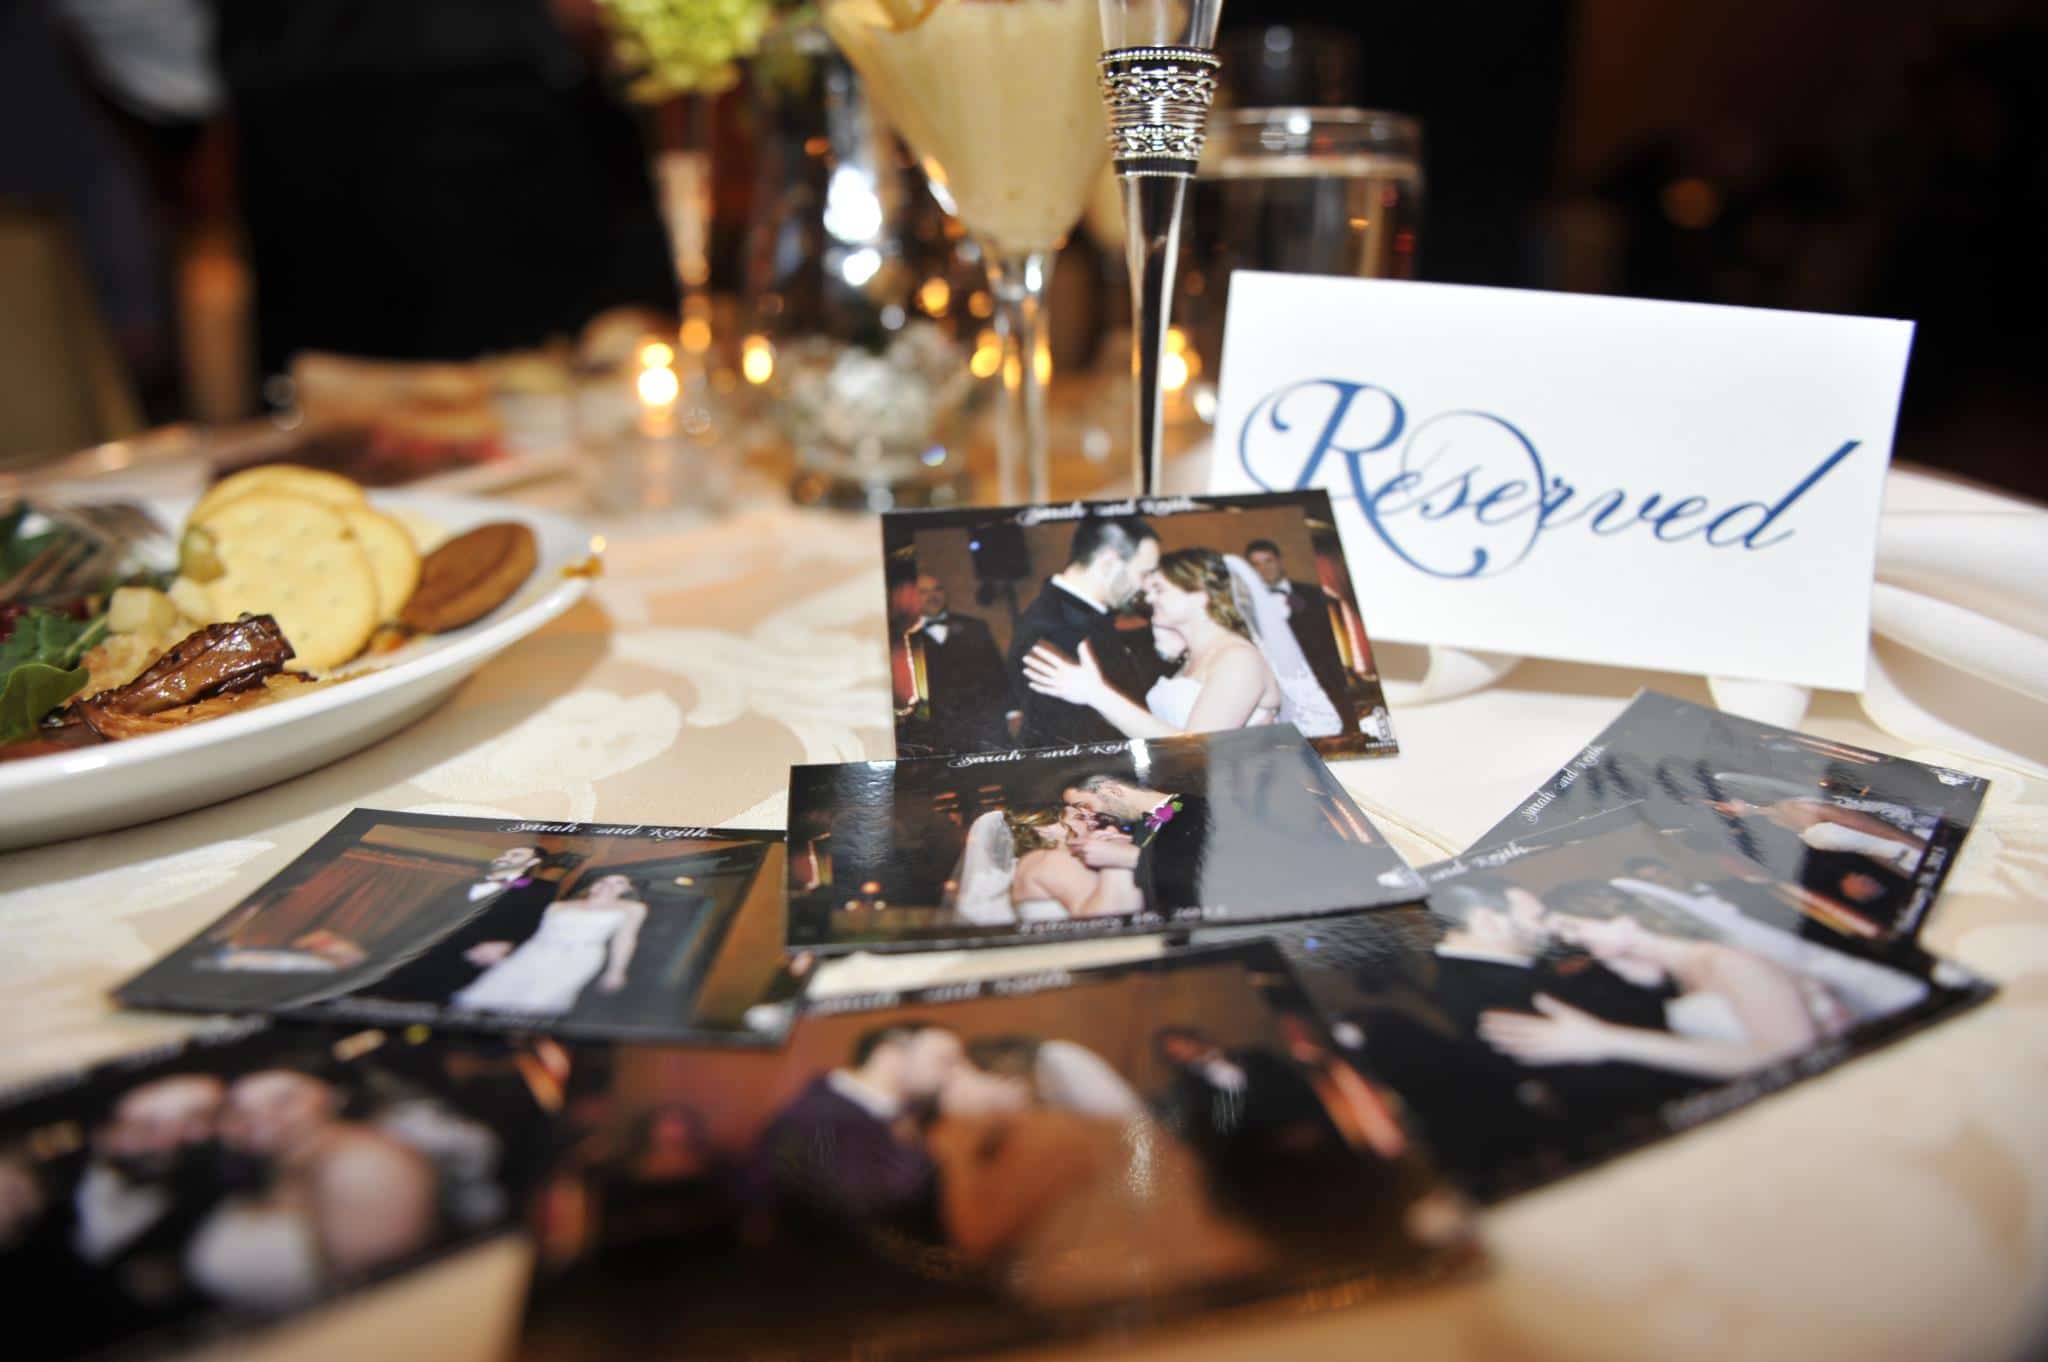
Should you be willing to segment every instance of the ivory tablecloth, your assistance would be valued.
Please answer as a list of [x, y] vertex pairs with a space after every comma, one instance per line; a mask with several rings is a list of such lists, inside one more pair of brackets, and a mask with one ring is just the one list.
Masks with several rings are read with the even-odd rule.
[[[1318, 1312], [1275, 1308], [1157, 1335], [1082, 1346], [1181, 1359], [1415, 1357], [1510, 1359], [2014, 1358], [2048, 1341], [2048, 834], [2047, 714], [1994, 624], [2026, 636], [2026, 600], [2015, 606], [1981, 570], [1943, 583], [1941, 540], [2042, 536], [2048, 517], [2017, 504], [1895, 473], [1886, 523], [1919, 553], [1885, 606], [1896, 639], [1918, 620], [1982, 607], [1991, 639], [1942, 658], [1954, 628], [1878, 644], [1869, 696], [1818, 695], [1804, 725], [1823, 734], [1989, 775], [1992, 793], [1925, 932], [1928, 944], [2004, 984], [1993, 1004], [1711, 1125], [1491, 1211], [1483, 1223], [1494, 1266], [1475, 1281], [1372, 1307]], [[237, 800], [139, 828], [0, 857], [0, 1084], [177, 1036], [190, 1022], [110, 1011], [104, 991], [217, 916], [354, 806], [555, 819], [781, 826], [788, 765], [884, 756], [892, 750], [876, 521], [766, 506], [716, 524], [687, 516], [606, 522], [607, 568], [584, 604], [484, 668], [451, 702], [407, 731], [329, 768]], [[1461, 849], [1649, 684], [1708, 701], [1703, 681], [1527, 661], [1490, 688], [1395, 710], [1401, 757], [1339, 767], [1345, 782], [1417, 861]], [[519, 1301], [520, 1251], [501, 1246], [405, 1281], [265, 1339], [264, 1353], [284, 1357], [489, 1356], [504, 1349]], [[1396, 680], [1423, 675], [1421, 650], [1385, 647], [1381, 662]], [[575, 498], [559, 483], [523, 494], [559, 506]]]

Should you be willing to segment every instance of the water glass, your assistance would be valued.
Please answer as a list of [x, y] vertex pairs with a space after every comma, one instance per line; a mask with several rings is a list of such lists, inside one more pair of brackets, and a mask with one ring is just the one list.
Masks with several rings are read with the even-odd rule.
[[[1395, 279], [1414, 278], [1423, 203], [1420, 121], [1408, 116], [1355, 108], [1240, 108], [1216, 115], [1192, 196], [1180, 317], [1200, 362], [1196, 370], [1207, 383], [1218, 373], [1229, 277], [1237, 269]], [[1213, 414], [1214, 391], [1195, 391], [1195, 408], [1206, 420]]]

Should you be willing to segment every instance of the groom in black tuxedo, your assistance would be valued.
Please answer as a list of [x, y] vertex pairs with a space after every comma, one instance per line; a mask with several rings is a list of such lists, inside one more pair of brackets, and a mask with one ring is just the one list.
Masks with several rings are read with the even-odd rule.
[[975, 752], [1007, 747], [1009, 737], [1004, 720], [1011, 698], [1004, 662], [987, 625], [980, 619], [951, 610], [946, 590], [938, 578], [924, 573], [916, 579], [920, 617], [905, 634], [905, 642], [918, 666], [930, 719], [921, 728], [935, 752]]
[[421, 918], [429, 922], [462, 919], [461, 925], [433, 942], [425, 951], [355, 995], [386, 1001], [443, 1004], [536, 932], [542, 916], [558, 894], [561, 881], [539, 876], [549, 860], [537, 846], [516, 846], [499, 853], [479, 879], [452, 887]]
[[1162, 914], [1204, 906], [1203, 878], [1211, 843], [1211, 808], [1205, 796], [1158, 791], [1117, 774], [1099, 773], [1082, 778], [1062, 791], [1064, 804], [1087, 815], [1114, 819], [1127, 830], [1128, 837], [1099, 835], [1081, 843], [1081, 858], [1093, 868], [1132, 868], [1148, 911]]
[[1123, 740], [1124, 735], [1094, 710], [1031, 690], [1023, 670], [1023, 659], [1036, 648], [1047, 647], [1071, 662], [1079, 659], [1082, 644], [1087, 643], [1109, 685], [1139, 703], [1157, 676], [1157, 665], [1147, 666], [1128, 644], [1115, 619], [1137, 597], [1143, 578], [1157, 567], [1160, 555], [1159, 537], [1149, 524], [1135, 516], [1084, 519], [1074, 530], [1066, 565], [1049, 579], [1034, 601], [1019, 615], [1008, 658], [1008, 678], [1014, 697], [1009, 717], [1018, 747], [1031, 748]]
[[1417, 974], [1403, 987], [1378, 984], [1367, 990], [1374, 1001], [1348, 1018], [1367, 1040], [1362, 1053], [1369, 1068], [1407, 1099], [1441, 1155], [1459, 1171], [1512, 1184], [1575, 1142], [1623, 1141], [1656, 1128], [1659, 1106], [1699, 1090], [1702, 1080], [1621, 1060], [1543, 1066], [1523, 1064], [1486, 1041], [1482, 1021], [1489, 1013], [1538, 1014], [1540, 995], [1626, 1028], [1667, 1030], [1663, 1006], [1669, 990], [1633, 983], [1582, 953], [1557, 951], [1545, 930], [1546, 905], [1528, 892], [1475, 876], [1432, 889], [1426, 914], [1441, 933], [1426, 954], [1410, 961]]
[[1280, 549], [1272, 540], [1258, 539], [1246, 545], [1245, 558], [1269, 591], [1279, 596], [1287, 609], [1289, 625], [1314, 678], [1343, 718], [1346, 733], [1356, 731], [1356, 706], [1350, 697], [1348, 676], [1340, 655], [1330, 617], [1328, 596], [1319, 583], [1288, 579]]

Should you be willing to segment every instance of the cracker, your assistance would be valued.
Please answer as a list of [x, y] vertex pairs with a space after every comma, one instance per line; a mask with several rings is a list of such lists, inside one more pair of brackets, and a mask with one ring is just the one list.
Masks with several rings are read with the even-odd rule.
[[442, 632], [473, 622], [508, 600], [533, 572], [538, 560], [537, 542], [530, 528], [520, 522], [495, 522], [474, 529], [439, 546], [424, 560], [420, 583], [401, 618], [408, 627], [420, 633]]
[[338, 508], [366, 505], [365, 495], [358, 485], [344, 476], [322, 470], [286, 464], [259, 465], [231, 475], [211, 487], [193, 508], [188, 519], [195, 522], [209, 517], [213, 511], [251, 494], [266, 493], [300, 497]]
[[208, 587], [217, 615], [226, 619], [249, 613], [272, 615], [294, 649], [296, 666], [318, 671], [335, 666], [357, 655], [379, 622], [377, 584], [369, 559], [335, 509], [301, 497], [254, 491], [208, 513], [206, 522], [224, 573]]
[[406, 527], [391, 517], [370, 507], [340, 508], [351, 533], [368, 558], [377, 590], [380, 623], [396, 619], [411, 597], [420, 579], [421, 558]]

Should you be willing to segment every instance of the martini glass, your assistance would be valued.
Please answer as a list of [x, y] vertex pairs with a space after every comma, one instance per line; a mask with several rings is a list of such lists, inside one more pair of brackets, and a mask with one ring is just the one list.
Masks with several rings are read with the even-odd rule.
[[1100, 58], [1101, 94], [1109, 119], [1113, 162], [1123, 190], [1127, 257], [1133, 299], [1134, 482], [1140, 495], [1158, 491], [1162, 472], [1163, 392], [1160, 384], [1186, 188], [1196, 173], [1220, 64], [1212, 52], [1223, 0], [1099, 0], [1105, 44]]
[[1106, 158], [1104, 114], [1091, 66], [1102, 50], [1097, 0], [825, 0], [823, 21], [874, 99], [920, 160], [940, 201], [974, 237], [988, 269], [997, 332], [1002, 341], [1003, 410], [997, 427], [998, 479], [1003, 500], [1042, 502], [1050, 497], [1043, 360], [1046, 293], [1056, 252], [1081, 215], [1094, 177]]

